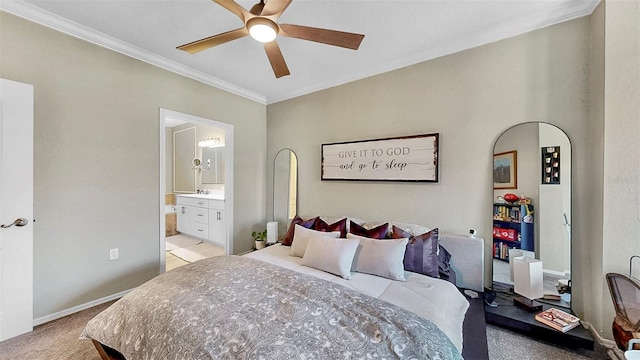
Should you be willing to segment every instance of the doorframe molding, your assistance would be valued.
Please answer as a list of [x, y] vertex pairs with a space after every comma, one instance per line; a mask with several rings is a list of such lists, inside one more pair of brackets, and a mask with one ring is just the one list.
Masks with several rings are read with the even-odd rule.
[[165, 125], [167, 119], [172, 119], [197, 124], [216, 127], [224, 129], [225, 133], [225, 182], [224, 186], [225, 200], [225, 254], [233, 254], [233, 244], [231, 235], [233, 227], [233, 219], [234, 169], [234, 126], [231, 124], [170, 110], [163, 108], [159, 108], [159, 150], [160, 154], [159, 167], [159, 213], [160, 223], [159, 227], [160, 263], [160, 273], [165, 272], [166, 263], [165, 234], [166, 221], [165, 214], [166, 174], [166, 152]]

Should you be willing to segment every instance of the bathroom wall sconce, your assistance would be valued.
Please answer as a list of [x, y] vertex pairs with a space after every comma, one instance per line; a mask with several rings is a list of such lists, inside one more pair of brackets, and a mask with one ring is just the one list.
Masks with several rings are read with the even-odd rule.
[[210, 137], [199, 141], [198, 146], [201, 147], [215, 148], [218, 147], [224, 147], [225, 145], [221, 140], [220, 138], [216, 137]]

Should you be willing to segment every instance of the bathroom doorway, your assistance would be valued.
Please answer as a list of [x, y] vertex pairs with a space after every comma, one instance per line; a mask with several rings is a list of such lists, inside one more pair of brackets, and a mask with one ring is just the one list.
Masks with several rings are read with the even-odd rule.
[[[233, 227], [233, 125], [213, 120], [160, 108], [159, 122], [160, 128], [160, 236], [159, 240], [160, 250], [160, 273], [164, 272], [168, 269], [206, 257], [233, 253], [233, 245], [230, 237]], [[182, 207], [175, 202], [187, 201], [191, 202], [201, 198], [205, 199], [204, 204], [211, 204], [216, 210], [203, 210], [215, 215], [210, 217], [211, 222], [223, 220], [222, 226], [211, 226], [218, 236], [213, 236], [191, 234], [187, 231], [178, 234], [178, 220], [185, 228], [184, 217], [177, 214]], [[205, 223], [203, 230], [209, 229]], [[174, 147], [174, 141], [179, 145]]]

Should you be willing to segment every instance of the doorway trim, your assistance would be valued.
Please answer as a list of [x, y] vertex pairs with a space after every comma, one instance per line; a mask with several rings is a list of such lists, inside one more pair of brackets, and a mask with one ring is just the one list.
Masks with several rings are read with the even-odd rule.
[[160, 221], [159, 230], [160, 268], [160, 273], [164, 273], [166, 264], [165, 231], [166, 224], [165, 215], [166, 171], [166, 148], [165, 129], [166, 119], [171, 119], [180, 120], [186, 122], [216, 127], [224, 129], [225, 133], [225, 169], [226, 167], [224, 188], [225, 196], [225, 222], [226, 222], [224, 239], [225, 245], [225, 254], [233, 254], [233, 244], [231, 235], [233, 227], [233, 183], [234, 168], [233, 164], [234, 144], [234, 126], [231, 124], [165, 109], [159, 107], [159, 149], [160, 153], [159, 174], [159, 217]]

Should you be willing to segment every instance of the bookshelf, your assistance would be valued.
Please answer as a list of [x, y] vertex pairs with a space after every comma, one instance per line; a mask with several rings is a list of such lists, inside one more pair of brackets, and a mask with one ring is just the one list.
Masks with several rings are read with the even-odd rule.
[[[493, 258], [509, 262], [508, 249], [518, 249], [534, 251], [534, 222], [533, 213], [534, 207], [530, 204], [511, 204], [493, 203]], [[530, 222], [525, 222], [524, 219], [527, 214], [531, 214], [532, 218]]]

